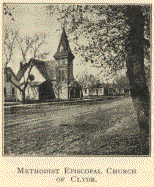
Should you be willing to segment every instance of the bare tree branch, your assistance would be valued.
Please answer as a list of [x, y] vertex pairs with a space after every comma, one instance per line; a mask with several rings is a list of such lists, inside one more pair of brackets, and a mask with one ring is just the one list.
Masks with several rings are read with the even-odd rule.
[[[31, 50], [33, 50], [33, 58], [36, 59], [36, 58], [41, 59], [39, 58], [44, 59], [49, 53], [50, 52], [45, 52], [41, 53], [39, 50], [44, 43], [45, 43], [46, 35], [44, 34], [42, 35], [36, 34], [32, 37], [27, 36], [23, 38], [19, 37], [18, 38], [17, 43], [18, 41], [19, 49], [20, 49], [22, 54], [23, 60], [26, 64], [27, 60], [27, 53]], [[21, 84], [20, 87], [20, 91], [21, 89], [23, 94], [25, 97], [25, 91], [29, 82], [29, 79], [31, 71], [34, 65], [33, 62], [30, 62], [28, 69], [27, 68], [28, 74], [26, 78], [24, 74], [24, 80]]]
[[5, 55], [6, 61], [4, 62], [4, 66], [7, 67], [7, 66], [10, 62], [13, 54], [13, 50], [15, 47], [15, 42], [18, 36], [18, 32], [16, 31], [11, 30], [6, 27], [4, 30], [4, 50], [3, 50]]

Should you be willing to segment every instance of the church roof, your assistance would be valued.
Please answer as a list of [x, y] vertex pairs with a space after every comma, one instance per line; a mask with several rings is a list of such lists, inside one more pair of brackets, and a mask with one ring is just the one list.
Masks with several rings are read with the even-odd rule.
[[28, 82], [28, 84], [32, 87], [39, 87], [42, 83], [43, 82], [38, 82], [34, 81], [32, 82]]
[[69, 86], [70, 87], [80, 87], [81, 89], [81, 86], [78, 82], [74, 80], [74, 81], [71, 82]]
[[50, 61], [46, 61], [34, 60], [34, 64], [37, 68], [44, 78], [49, 80], [53, 79], [55, 66], [56, 66], [56, 61], [54, 60]]
[[64, 58], [69, 58], [74, 59], [74, 55], [72, 53], [70, 48], [68, 39], [64, 28], [63, 29], [59, 44], [57, 51], [54, 56], [55, 59]]
[[7, 77], [10, 73], [13, 77], [14, 75], [14, 78], [18, 81], [17, 77], [16, 76], [11, 68], [12, 67], [5, 67], [4, 69], [4, 73]]
[[32, 65], [36, 67], [44, 78], [47, 79], [51, 80], [53, 78], [54, 74], [54, 69], [56, 65], [56, 61], [55, 60], [49, 61], [42, 61], [31, 58], [29, 62], [27, 63], [22, 65], [19, 70], [17, 74], [17, 76], [18, 80], [22, 80], [21, 79], [24, 75], [26, 71], [32, 62]]
[[25, 64], [19, 63], [22, 64], [16, 76], [19, 82], [21, 79], [24, 75], [26, 71], [30, 64], [28, 63]]

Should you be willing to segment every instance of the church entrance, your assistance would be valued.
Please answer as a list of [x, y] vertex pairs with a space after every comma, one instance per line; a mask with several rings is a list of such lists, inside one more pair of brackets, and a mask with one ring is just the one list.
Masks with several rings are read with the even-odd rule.
[[69, 87], [70, 89], [70, 99], [77, 98], [82, 98], [82, 89], [78, 82], [77, 81], [73, 81], [70, 85]]
[[42, 101], [49, 101], [55, 99], [55, 95], [53, 90], [53, 86], [51, 82], [47, 80], [48, 81], [43, 82], [39, 87], [39, 100]]

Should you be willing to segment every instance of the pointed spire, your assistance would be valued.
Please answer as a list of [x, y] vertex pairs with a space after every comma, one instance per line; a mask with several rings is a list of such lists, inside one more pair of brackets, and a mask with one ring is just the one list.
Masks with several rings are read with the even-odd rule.
[[70, 58], [74, 59], [74, 55], [72, 53], [70, 48], [68, 39], [66, 33], [64, 26], [62, 29], [62, 33], [58, 47], [57, 51], [54, 56], [55, 59], [65, 58], [66, 56], [66, 58], [70, 57]]
[[58, 48], [59, 50], [61, 46], [63, 47], [66, 52], [66, 50], [70, 50], [70, 49], [67, 37], [66, 32], [64, 27], [63, 27], [62, 31], [63, 29], [60, 41]]

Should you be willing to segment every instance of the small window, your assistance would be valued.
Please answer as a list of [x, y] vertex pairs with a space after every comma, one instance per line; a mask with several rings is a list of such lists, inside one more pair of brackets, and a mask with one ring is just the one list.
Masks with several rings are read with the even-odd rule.
[[16, 95], [15, 94], [15, 88], [12, 88], [12, 96]]
[[6, 98], [6, 87], [4, 87], [4, 95]]
[[65, 80], [65, 77], [64, 70], [62, 70], [62, 80]]
[[85, 94], [87, 94], [87, 89], [85, 89]]

